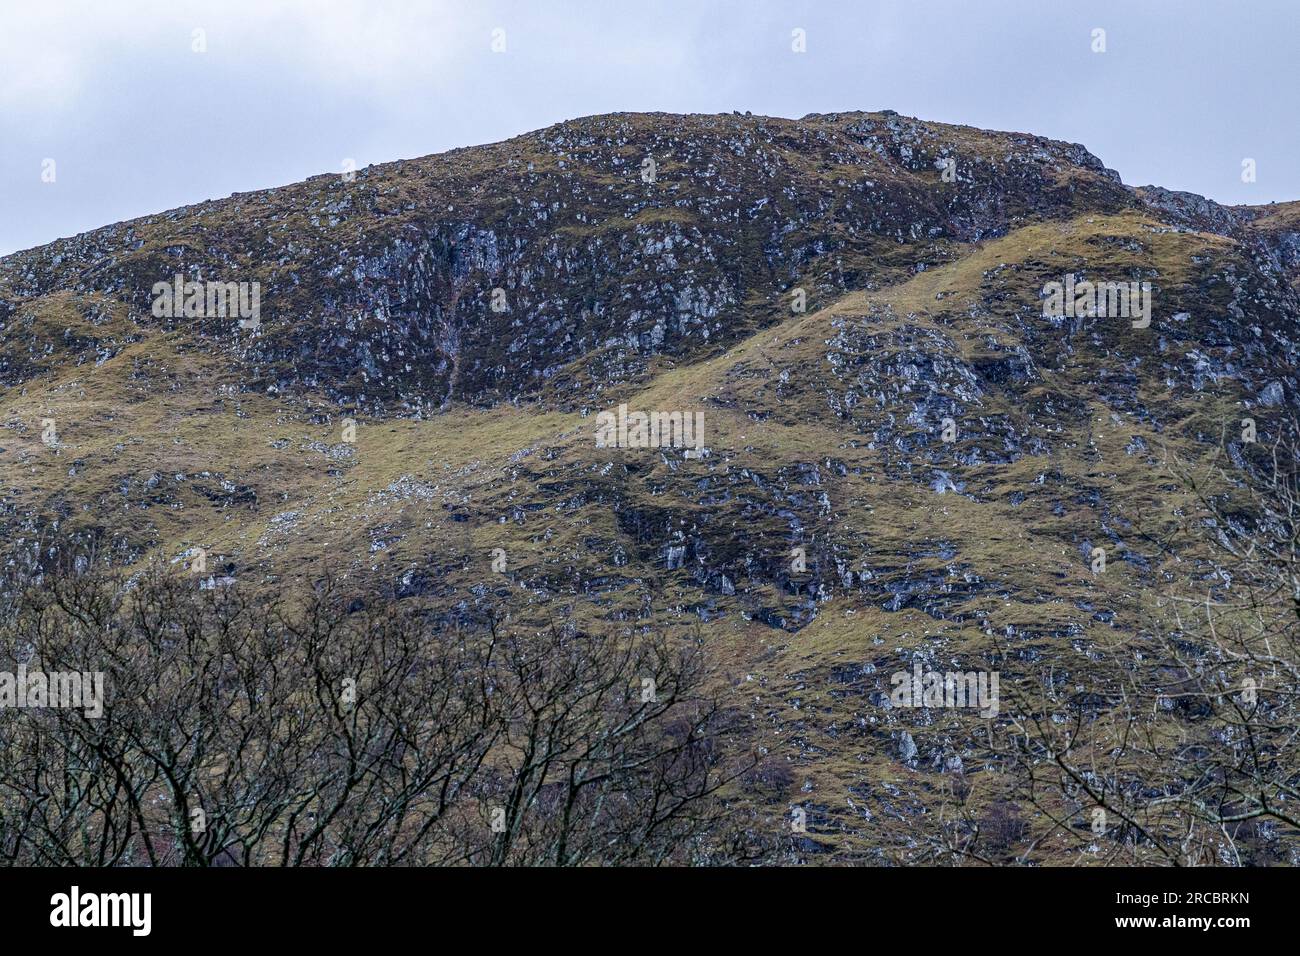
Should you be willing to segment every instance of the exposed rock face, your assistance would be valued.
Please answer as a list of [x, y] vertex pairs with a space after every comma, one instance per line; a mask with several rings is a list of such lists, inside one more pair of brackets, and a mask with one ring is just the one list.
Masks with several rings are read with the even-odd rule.
[[[239, 341], [229, 323], [183, 321], [168, 326], [234, 349], [259, 383], [324, 389], [342, 398], [409, 410], [437, 408], [449, 399], [490, 403], [537, 390], [555, 376], [558, 395], [583, 401], [610, 382], [636, 375], [656, 353], [689, 359], [714, 351], [786, 312], [785, 290], [802, 282], [814, 302], [838, 291], [896, 280], [918, 261], [944, 262], [955, 244], [997, 236], [1030, 219], [1068, 216], [1084, 209], [1116, 211], [1134, 203], [1115, 175], [1081, 147], [1027, 136], [988, 133], [879, 114], [833, 114], [800, 120], [622, 115], [579, 120], [500, 144], [364, 170], [348, 183], [340, 175], [196, 206], [110, 227], [10, 257], [0, 266], [0, 295], [11, 309], [61, 291], [108, 296], [129, 306], [133, 321], [150, 326], [151, 286], [174, 276], [262, 282], [267, 328], [254, 341]], [[564, 367], [582, 356], [591, 381], [568, 381]], [[952, 183], [941, 175], [946, 160], [955, 163]]]

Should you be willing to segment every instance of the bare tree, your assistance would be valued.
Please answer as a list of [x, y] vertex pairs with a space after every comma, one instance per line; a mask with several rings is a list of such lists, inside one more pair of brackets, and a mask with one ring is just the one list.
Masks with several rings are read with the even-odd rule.
[[1168, 466], [1190, 504], [1146, 538], [1174, 569], [1144, 596], [1142, 633], [1129, 636], [1091, 662], [1086, 676], [1044, 671], [1033, 681], [1003, 682], [1010, 725], [991, 739], [990, 753], [1017, 780], [1017, 801], [1032, 811], [1033, 823], [1022, 836], [1017, 856], [1099, 863], [1161, 863], [1171, 865], [1259, 865], [1300, 862], [1300, 562], [1300, 446], [1293, 421], [1270, 447], [1229, 446], [1224, 455], [1194, 466], [1171, 458]]
[[305, 594], [233, 587], [201, 590], [194, 579], [152, 569], [134, 576], [82, 565], [4, 582], [12, 601], [0, 617], [0, 654], [33, 670], [103, 672], [107, 699], [99, 716], [69, 706], [0, 709], [0, 856], [13, 865], [571, 865], [591, 862], [645, 864], [727, 861], [747, 841], [728, 824], [726, 788], [748, 766], [697, 643], [643, 635], [590, 634], [560, 627], [525, 633], [488, 620], [482, 628], [447, 628], [427, 605], [342, 593], [328, 581]]

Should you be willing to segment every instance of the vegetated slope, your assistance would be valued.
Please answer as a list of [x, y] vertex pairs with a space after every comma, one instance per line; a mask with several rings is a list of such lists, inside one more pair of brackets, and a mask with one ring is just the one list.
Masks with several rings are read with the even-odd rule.
[[[907, 860], [945, 807], [1004, 831], [1008, 859], [1052, 829], [1017, 799], [1009, 771], [981, 745], [990, 723], [971, 713], [889, 707], [890, 673], [911, 668], [1000, 671], [1005, 710], [1048, 680], [1086, 695], [1142, 654], [1156, 598], [1203, 573], [1170, 555], [1192, 501], [1166, 466], [1170, 455], [1194, 462], [1221, 452], [1247, 472], [1296, 400], [1297, 205], [1231, 208], [1154, 187], [1131, 190], [1080, 146], [867, 112], [802, 118], [620, 114], [577, 120], [508, 141], [224, 199], [114, 226], [0, 259], [0, 485], [9, 561], [41, 562], [55, 542], [92, 542], [121, 560], [185, 562], [196, 547], [212, 556], [204, 581], [341, 576], [379, 583], [392, 600], [424, 594], [469, 623], [492, 610], [527, 625], [667, 629], [704, 640], [750, 721], [762, 762], [745, 794], [779, 835], [797, 803], [809, 824], [789, 845], [795, 858]], [[262, 284], [262, 327], [250, 333], [230, 318], [154, 318], [151, 288], [174, 276]], [[706, 451], [596, 448], [595, 413], [617, 407], [704, 412]], [[1067, 277], [1152, 283], [1151, 326], [1115, 317], [1044, 317], [1043, 286]], [[1031, 860], [1074, 860], [1081, 851], [1058, 836], [1034, 845]], [[1242, 443], [1244, 417], [1256, 420], [1259, 443]]]

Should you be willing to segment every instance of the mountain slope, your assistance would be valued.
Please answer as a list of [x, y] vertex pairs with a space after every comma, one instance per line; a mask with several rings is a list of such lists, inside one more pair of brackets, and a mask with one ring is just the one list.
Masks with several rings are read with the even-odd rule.
[[[1131, 190], [1080, 146], [871, 112], [802, 118], [617, 114], [578, 120], [508, 141], [221, 200], [99, 230], [0, 260], [0, 485], [10, 562], [36, 562], [91, 541], [122, 562], [185, 562], [202, 547], [212, 582], [341, 577], [378, 583], [393, 600], [424, 594], [461, 622], [494, 612], [537, 627], [560, 620], [577, 629], [659, 629], [706, 642], [764, 758], [750, 794], [774, 833], [784, 833], [791, 803], [807, 810], [809, 831], [789, 849], [798, 858], [902, 860], [960, 781], [977, 783], [972, 814], [996, 822], [1018, 813], [1009, 771], [980, 744], [988, 723], [972, 713], [890, 708], [890, 673], [913, 666], [997, 669], [1007, 698], [1050, 680], [1097, 685], [1150, 637], [1154, 598], [1199, 575], [1170, 550], [1195, 502], [1168, 469], [1169, 456], [1196, 463], [1222, 451], [1249, 471], [1296, 401], [1296, 205], [1230, 208], [1154, 187]], [[188, 279], [262, 283], [262, 325], [251, 332], [229, 317], [155, 318], [151, 290], [178, 272]], [[705, 449], [597, 447], [596, 415], [617, 408], [703, 413]], [[1151, 324], [1137, 328], [1128, 317], [1045, 315], [1044, 289], [1067, 279], [1151, 283]], [[1042, 817], [1026, 817], [1023, 844], [1051, 829]], [[1061, 861], [1059, 842], [1043, 841], [1034, 860]], [[1258, 443], [1238, 440], [1245, 416], [1257, 421]]]

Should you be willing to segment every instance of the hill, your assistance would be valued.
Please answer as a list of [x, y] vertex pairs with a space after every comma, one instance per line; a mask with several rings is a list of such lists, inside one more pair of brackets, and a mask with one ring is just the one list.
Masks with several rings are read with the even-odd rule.
[[[1295, 408], [1300, 282], [1300, 203], [1238, 208], [1155, 187], [1130, 188], [1080, 145], [920, 121], [886, 111], [804, 116], [617, 114], [579, 119], [510, 140], [217, 200], [107, 227], [0, 259], [0, 511], [9, 565], [39, 566], [57, 549], [95, 548], [126, 566], [187, 567], [202, 548], [205, 586], [315, 581], [327, 574], [366, 584], [392, 601], [429, 600], [451, 624], [472, 625], [490, 612], [531, 628], [559, 623], [578, 632], [664, 632], [705, 646], [762, 762], [743, 799], [772, 834], [786, 834], [792, 805], [807, 817], [785, 850], [792, 859], [881, 862], [932, 859], [940, 817], [974, 820], [1006, 861], [1089, 862], [1087, 817], [1063, 810], [1082, 835], [1062, 834], [1047, 810], [1026, 800], [1013, 762], [995, 742], [1043, 687], [1073, 690], [1094, 718], [1108, 709], [1108, 689], [1157, 645], [1161, 598], [1198, 586], [1208, 572], [1189, 542], [1199, 498], [1170, 463], [1236, 462], [1245, 485]], [[1000, 721], [966, 711], [891, 707], [891, 675], [919, 665], [936, 671], [997, 671], [1004, 698]], [[617, 409], [702, 416], [698, 447], [600, 447], [596, 422]], [[261, 315], [253, 328], [231, 315], [159, 315], [157, 285], [182, 282], [258, 283]], [[1052, 283], [1132, 283], [1150, 297], [1148, 317], [1044, 310]], [[1293, 851], [1264, 841], [1261, 859]]]

